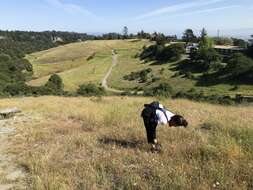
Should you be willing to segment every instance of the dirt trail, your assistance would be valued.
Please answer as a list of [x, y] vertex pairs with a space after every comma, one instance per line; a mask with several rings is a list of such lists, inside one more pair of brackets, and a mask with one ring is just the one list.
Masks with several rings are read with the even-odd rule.
[[120, 93], [125, 92], [120, 90], [119, 90], [108, 87], [107, 81], [112, 72], [113, 68], [118, 64], [118, 56], [115, 51], [116, 50], [112, 50], [112, 64], [105, 76], [102, 81], [102, 87], [104, 87], [106, 91], [108, 91], [116, 93]]
[[6, 120], [0, 120], [0, 190], [18, 189], [19, 190], [24, 189], [22, 184], [20, 183], [21, 181], [20, 180], [24, 177], [24, 173], [21, 168], [18, 168], [15, 163], [15, 157], [8, 152], [10, 147], [9, 137], [10, 138], [12, 137], [11, 136], [15, 135], [15, 131], [16, 132], [14, 128], [12, 128], [14, 123], [15, 123], [17, 118], [13, 116], [13, 118]]

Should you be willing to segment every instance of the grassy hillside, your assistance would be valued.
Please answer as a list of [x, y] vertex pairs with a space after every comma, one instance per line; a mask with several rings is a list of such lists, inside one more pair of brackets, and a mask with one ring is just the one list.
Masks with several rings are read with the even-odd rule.
[[163, 147], [163, 152], [159, 154], [154, 154], [150, 152], [146, 142], [144, 127], [140, 115], [144, 103], [152, 101], [148, 98], [128, 98], [122, 97], [88, 98], [41, 97], [36, 98], [4, 99], [0, 100], [0, 108], [17, 106], [23, 110], [22, 114], [16, 117], [12, 127], [17, 128], [18, 135], [9, 139], [12, 144], [12, 152], [19, 155], [17, 161], [27, 172], [27, 179], [28, 189], [40, 190], [45, 189], [60, 190], [89, 189], [196, 189], [239, 189], [252, 189], [253, 163], [253, 127], [252, 120], [253, 116], [252, 107], [246, 107], [220, 106], [193, 102], [186, 100], [162, 100], [162, 103], [176, 113], [180, 113], [186, 117], [190, 124], [188, 129], [162, 127], [158, 127], [158, 138]]
[[[202, 91], [207, 95], [213, 94], [230, 95], [234, 95], [238, 93], [245, 94], [252, 94], [253, 90], [253, 85], [245, 85], [241, 84], [237, 85], [236, 90], [232, 80], [230, 83], [224, 83], [217, 81], [217, 84], [212, 84], [210, 85], [198, 83], [198, 77], [201, 73], [192, 73], [193, 77], [189, 78], [179, 74], [186, 66], [185, 59], [188, 57], [184, 54], [182, 60], [177, 62], [169, 63], [158, 65], [151, 62], [145, 62], [140, 60], [138, 56], [142, 50], [143, 46], [151, 43], [147, 41], [131, 40], [102, 40], [100, 41], [89, 41], [80, 43], [76, 43], [67, 45], [28, 55], [27, 58], [32, 62], [34, 69], [34, 78], [36, 78], [28, 83], [31, 85], [40, 85], [45, 83], [51, 74], [58, 73], [63, 79], [65, 86], [65, 90], [75, 90], [80, 84], [90, 82], [99, 84], [111, 65], [112, 59], [111, 49], [116, 49], [118, 54], [118, 65], [113, 70], [111, 75], [108, 80], [109, 87], [110, 86], [117, 89], [126, 90], [132, 90], [138, 88], [143, 88], [155, 86], [159, 83], [164, 82], [168, 82], [177, 92], [182, 90], [186, 91], [194, 88], [198, 91]], [[125, 80], [125, 76], [137, 71], [141, 71], [150, 67], [153, 71], [150, 73], [147, 81], [143, 83], [139, 82], [139, 79], [133, 80]], [[87, 61], [88, 57], [96, 53], [93, 59]]]
[[[34, 78], [36, 79], [29, 82], [30, 85], [40, 85], [45, 83], [51, 74], [56, 73], [60, 74], [63, 79], [65, 86], [65, 90], [75, 90], [80, 84], [89, 82], [100, 83], [103, 77], [109, 68], [111, 64], [112, 56], [111, 52], [113, 48], [114, 49], [125, 48], [125, 49], [132, 48], [141, 47], [148, 42], [140, 41], [136, 42], [119, 40], [112, 40], [108, 41], [101, 40], [97, 41], [89, 41], [80, 43], [76, 43], [64, 46], [59, 47], [36, 53], [27, 56], [27, 59], [33, 64], [34, 70]], [[95, 54], [94, 58], [87, 62], [87, 58], [93, 55]]]
[[[241, 84], [233, 84], [233, 80], [228, 83], [222, 83], [222, 81], [217, 81], [217, 84], [204, 84], [204, 80], [200, 85], [198, 79], [201, 73], [196, 72], [192, 74], [193, 78], [188, 78], [183, 75], [179, 75], [179, 71], [184, 71], [185, 68], [189, 67], [185, 61], [187, 59], [187, 55], [183, 55], [182, 60], [175, 62], [170, 62], [158, 65], [153, 62], [146, 62], [142, 61], [136, 56], [141, 52], [141, 48], [131, 49], [130, 48], [127, 50], [119, 50], [119, 63], [113, 71], [109, 79], [109, 85], [115, 88], [125, 90], [150, 87], [154, 86], [161, 82], [168, 82], [176, 91], [187, 90], [194, 88], [198, 91], [203, 91], [207, 95], [213, 94], [230, 95], [234, 95], [238, 93], [252, 95], [253, 91], [253, 85]], [[151, 75], [150, 73], [148, 81], [143, 83], [139, 82], [139, 79], [130, 81], [124, 79], [124, 76], [131, 74], [132, 72], [141, 71], [148, 68], [152, 69]], [[236, 86], [238, 87], [237, 90], [231, 90]]]

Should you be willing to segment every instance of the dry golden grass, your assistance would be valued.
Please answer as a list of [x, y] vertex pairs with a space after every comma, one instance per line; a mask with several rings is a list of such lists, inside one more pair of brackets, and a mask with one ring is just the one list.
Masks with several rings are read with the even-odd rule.
[[[115, 40], [93, 40], [95, 41], [90, 41], [70, 44], [31, 54], [26, 57], [33, 65], [34, 73], [34, 80], [29, 81], [28, 84], [34, 86], [39, 86], [45, 84], [50, 76], [55, 73], [59, 74], [63, 80], [65, 88], [65, 90], [74, 91], [83, 83], [101, 83], [102, 80], [112, 63], [112, 49], [123, 50], [136, 49], [140, 49], [148, 42], [146, 41]], [[95, 57], [91, 60], [87, 62], [87, 58], [92, 55], [94, 55], [95, 52]]]
[[18, 163], [28, 171], [27, 180], [28, 189], [41, 190], [72, 190], [95, 189], [207, 189], [253, 189], [253, 126], [252, 122], [253, 114], [253, 107], [237, 107], [213, 105], [193, 102], [186, 100], [159, 100], [173, 111], [182, 114], [188, 119], [190, 125], [188, 129], [161, 127], [158, 128], [158, 137], [163, 147], [163, 152], [159, 154], [154, 154], [150, 152], [146, 142], [145, 132], [140, 114], [144, 103], [151, 102], [150, 98], [107, 97], [99, 98], [74, 98], [52, 97], [42, 97], [38, 98], [0, 99], [0, 107], [19, 106], [23, 111], [23, 118], [29, 115], [29, 119], [19, 122], [15, 126], [20, 134], [14, 139], [12, 152], [19, 155]]

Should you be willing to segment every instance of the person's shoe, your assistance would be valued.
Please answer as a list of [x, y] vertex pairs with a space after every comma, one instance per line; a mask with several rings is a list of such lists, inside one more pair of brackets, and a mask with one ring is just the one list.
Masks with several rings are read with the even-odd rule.
[[152, 145], [151, 150], [152, 153], [160, 153], [162, 151], [162, 147], [161, 144], [157, 144], [159, 143]]

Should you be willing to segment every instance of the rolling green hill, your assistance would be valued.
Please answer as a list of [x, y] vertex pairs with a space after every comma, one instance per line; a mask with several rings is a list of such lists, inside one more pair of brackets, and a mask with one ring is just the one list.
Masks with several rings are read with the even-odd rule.
[[[125, 91], [131, 91], [136, 89], [140, 90], [154, 86], [162, 82], [167, 82], [177, 91], [194, 89], [199, 92], [209, 95], [211, 94], [234, 95], [238, 93], [247, 95], [253, 93], [253, 85], [233, 84], [233, 80], [229, 83], [219, 83], [211, 85], [207, 85], [199, 84], [197, 79], [200, 73], [193, 73], [191, 77], [186, 77], [180, 74], [180, 68], [183, 68], [186, 63], [187, 56], [183, 55], [182, 59], [176, 62], [160, 64], [154, 64], [154, 62], [145, 62], [140, 60], [138, 56], [141, 53], [143, 46], [149, 46], [150, 42], [143, 40], [97, 40], [71, 44], [27, 55], [27, 59], [33, 64], [34, 70], [34, 74], [33, 79], [28, 84], [37, 86], [45, 83], [51, 74], [58, 73], [62, 78], [65, 85], [65, 90], [75, 91], [82, 83], [93, 83], [100, 84], [102, 79], [112, 64], [112, 50], [115, 49], [118, 55], [118, 63], [113, 69], [111, 74], [108, 79], [108, 85], [113, 88]], [[151, 69], [147, 79], [145, 82], [141, 82], [138, 77], [131, 80], [125, 78], [135, 72], [140, 72], [146, 69]], [[236, 89], [233, 88], [237, 85]]]

